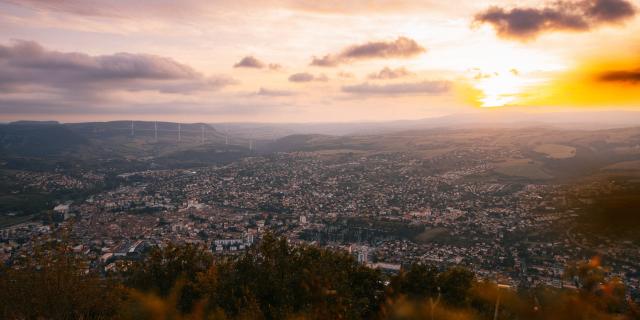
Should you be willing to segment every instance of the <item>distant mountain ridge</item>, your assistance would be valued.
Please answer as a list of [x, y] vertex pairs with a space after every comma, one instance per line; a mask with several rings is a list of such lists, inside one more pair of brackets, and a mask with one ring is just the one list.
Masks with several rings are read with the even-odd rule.
[[6, 154], [14, 154], [26, 156], [41, 156], [73, 151], [81, 146], [89, 144], [89, 140], [85, 137], [76, 133], [67, 126], [51, 121], [43, 122], [21, 121], [11, 123], [4, 125], [0, 125], [0, 149]]
[[319, 123], [214, 123], [213, 126], [236, 136], [269, 139], [276, 139], [295, 134], [355, 135], [364, 134], [372, 134], [412, 130], [440, 128], [475, 128], [484, 127], [491, 128], [496, 127], [521, 128], [535, 126], [556, 127], [554, 128], [592, 130], [631, 127], [640, 124], [640, 112], [634, 111], [584, 111], [534, 113], [518, 111], [500, 110], [491, 111], [485, 110], [481, 112], [440, 116], [436, 117], [412, 120], [398, 120], [381, 122]]
[[19, 156], [37, 156], [58, 155], [73, 152], [95, 153], [121, 151], [125, 153], [140, 150], [158, 154], [166, 153], [179, 149], [196, 145], [207, 144], [220, 145], [224, 140], [224, 136], [211, 126], [203, 123], [185, 123], [138, 121], [122, 121], [71, 123], [61, 123], [54, 121], [18, 121], [7, 124], [0, 124], [0, 148], [5, 154]]

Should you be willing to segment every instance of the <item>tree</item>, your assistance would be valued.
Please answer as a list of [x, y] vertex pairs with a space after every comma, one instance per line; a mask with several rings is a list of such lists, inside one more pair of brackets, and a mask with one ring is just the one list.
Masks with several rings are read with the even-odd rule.
[[280, 319], [296, 315], [304, 314], [319, 318], [336, 318], [357, 319], [369, 317], [374, 315], [383, 296], [383, 284], [381, 275], [378, 271], [369, 269], [359, 264], [349, 255], [309, 246], [289, 246], [284, 238], [278, 238], [268, 235], [263, 238], [260, 245], [253, 248], [234, 264], [230, 264], [221, 269], [220, 286], [220, 306], [226, 307], [235, 306], [230, 312], [235, 315], [245, 306], [247, 301], [258, 301], [262, 315], [267, 319]]
[[0, 270], [0, 315], [5, 319], [108, 319], [115, 315], [124, 297], [124, 292], [112, 280], [101, 278], [98, 274], [88, 271], [87, 262], [74, 255], [67, 245], [61, 242], [54, 241], [38, 245], [32, 255], [17, 260], [12, 267]]
[[458, 267], [454, 267], [438, 275], [437, 281], [438, 285], [441, 289], [444, 302], [452, 306], [460, 307], [468, 305], [469, 300], [469, 293], [475, 281], [475, 277], [473, 273], [466, 269]]
[[390, 286], [392, 295], [404, 295], [412, 300], [430, 298], [428, 297], [436, 298], [439, 292], [438, 283], [438, 270], [433, 266], [422, 264], [413, 264], [407, 271], [403, 271], [393, 279]]
[[151, 292], [165, 298], [177, 284], [181, 280], [181, 289], [177, 304], [182, 311], [189, 311], [202, 296], [198, 281], [200, 275], [207, 272], [213, 265], [213, 257], [202, 248], [194, 245], [179, 245], [170, 244], [165, 248], [153, 248], [146, 258], [130, 267], [124, 274], [125, 284], [131, 288], [147, 292]]

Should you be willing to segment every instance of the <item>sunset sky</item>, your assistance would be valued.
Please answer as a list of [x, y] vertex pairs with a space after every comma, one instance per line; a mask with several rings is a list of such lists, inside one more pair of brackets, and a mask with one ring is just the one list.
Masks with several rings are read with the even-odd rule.
[[640, 109], [640, 3], [636, 0], [518, 1], [486, 0], [463, 1], [405, 0], [388, 1], [318, 0], [208, 0], [105, 1], [93, 0], [0, 0], [0, 122], [22, 119], [77, 121], [125, 119], [187, 121], [317, 122], [322, 121], [375, 121], [413, 119], [499, 108], [530, 111]]

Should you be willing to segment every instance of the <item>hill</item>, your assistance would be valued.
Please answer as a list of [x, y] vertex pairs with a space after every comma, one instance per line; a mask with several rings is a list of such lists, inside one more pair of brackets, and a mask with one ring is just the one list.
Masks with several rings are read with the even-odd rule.
[[20, 121], [0, 126], [0, 148], [5, 158], [18, 157], [33, 157], [40, 158], [63, 157], [73, 159], [128, 158], [174, 158], [177, 153], [195, 148], [201, 150], [207, 148], [214, 150], [225, 150], [225, 137], [209, 125], [201, 123], [182, 124], [169, 122], [121, 121], [77, 123], [63, 124], [55, 122], [44, 122]]
[[468, 157], [485, 162], [495, 168], [494, 172], [504, 178], [508, 177], [539, 180], [552, 179], [573, 179], [593, 175], [618, 173], [617, 174], [635, 175], [639, 173], [636, 167], [627, 165], [640, 160], [640, 127], [623, 128], [599, 130], [571, 130], [542, 127], [504, 129], [477, 128], [469, 129], [435, 129], [402, 131], [377, 134], [336, 136], [311, 134], [287, 136], [266, 144], [260, 150], [264, 152], [306, 152], [319, 154], [354, 152], [376, 153], [403, 152], [427, 159]]
[[73, 131], [67, 126], [54, 122], [17, 122], [9, 124], [0, 125], [0, 149], [4, 155], [31, 156], [39, 156], [56, 155], [68, 152], [76, 151], [90, 143], [86, 137]]

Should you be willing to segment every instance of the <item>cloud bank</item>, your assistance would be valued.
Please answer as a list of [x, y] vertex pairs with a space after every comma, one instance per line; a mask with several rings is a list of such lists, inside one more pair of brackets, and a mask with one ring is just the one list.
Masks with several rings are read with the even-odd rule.
[[206, 78], [192, 68], [169, 58], [154, 55], [123, 53], [118, 53], [110, 55], [92, 56], [86, 54], [74, 52], [67, 53], [48, 50], [35, 42], [29, 41], [16, 41], [11, 45], [0, 45], [0, 87], [4, 92], [23, 89], [27, 87], [46, 87], [50, 88], [79, 90], [91, 88], [102, 90], [119, 89], [131, 91], [148, 90], [173, 93], [181, 92], [185, 93], [202, 90], [216, 90], [235, 82], [227, 77], [218, 77]]
[[[112, 112], [129, 112], [142, 103], [148, 101], [191, 99], [196, 96], [217, 91], [222, 88], [237, 83], [232, 78], [225, 76], [206, 77], [187, 65], [178, 62], [170, 58], [145, 54], [120, 53], [94, 56], [76, 52], [63, 52], [48, 50], [36, 42], [28, 41], [15, 41], [8, 45], [0, 45], [0, 109], [4, 112], [29, 114], [30, 113], [89, 113], [108, 110], [108, 106], [113, 106]], [[117, 107], [128, 104], [127, 108]]]

